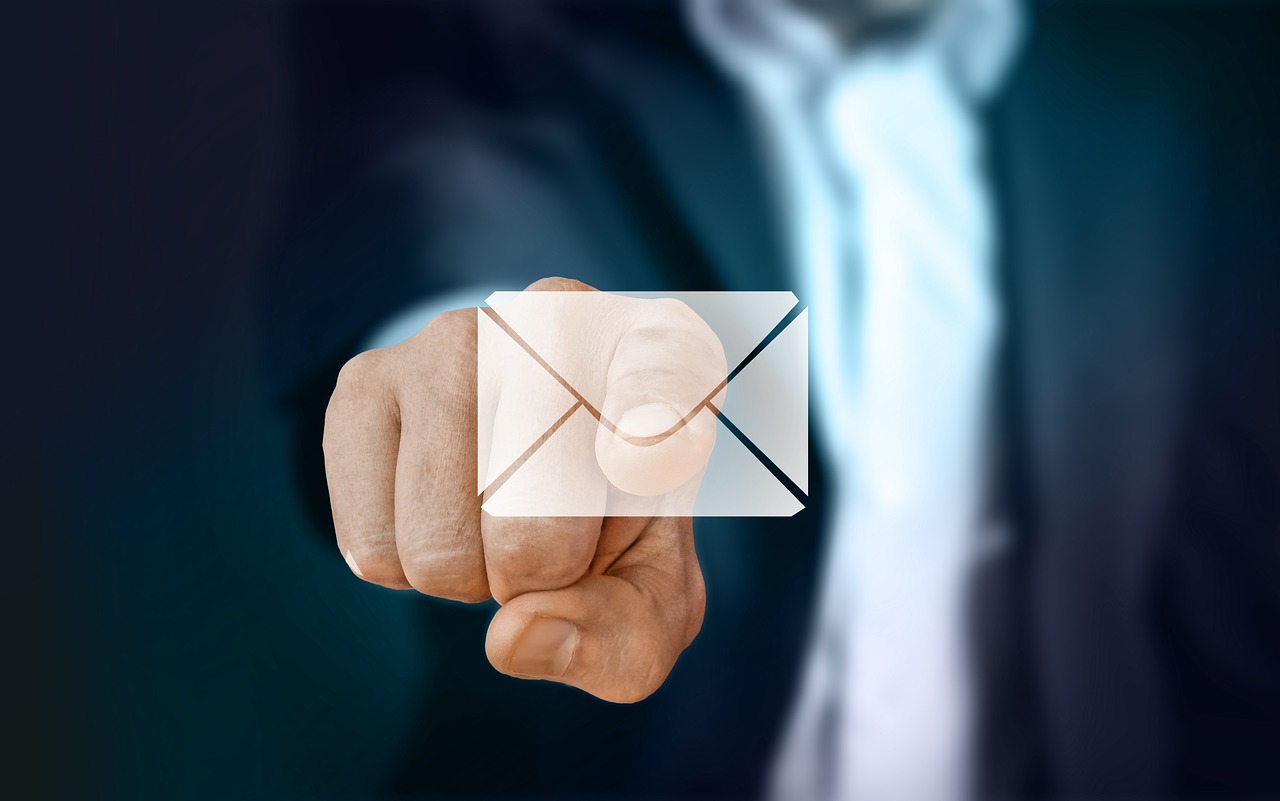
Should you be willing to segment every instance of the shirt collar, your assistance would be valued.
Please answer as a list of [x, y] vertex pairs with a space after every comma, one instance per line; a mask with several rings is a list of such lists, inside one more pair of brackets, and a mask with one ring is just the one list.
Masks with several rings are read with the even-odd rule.
[[[819, 79], [883, 46], [873, 44], [860, 51], [844, 52], [833, 33], [812, 16], [779, 0], [685, 0], [686, 15], [698, 38], [722, 67], [739, 77], [761, 79], [764, 74], [799, 73]], [[894, 45], [930, 52], [943, 60], [952, 80], [964, 94], [974, 100], [984, 100], [996, 90], [1011, 65], [1023, 32], [1023, 12], [1017, 0], [943, 0], [941, 7], [911, 41]]]

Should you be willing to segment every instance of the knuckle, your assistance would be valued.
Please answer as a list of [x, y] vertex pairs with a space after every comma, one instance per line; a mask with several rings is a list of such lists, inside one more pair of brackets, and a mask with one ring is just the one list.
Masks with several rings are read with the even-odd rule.
[[418, 592], [429, 596], [467, 603], [478, 603], [486, 600], [491, 596], [482, 565], [468, 555], [424, 549], [416, 549], [404, 555], [402, 559], [404, 573], [409, 585]]
[[675, 299], [664, 298], [648, 301], [653, 304], [648, 313], [631, 328], [626, 335], [628, 344], [660, 350], [666, 348], [676, 348], [688, 364], [714, 366], [724, 364], [723, 347], [719, 339], [707, 323], [695, 312], [683, 302]]
[[447, 311], [440, 314], [433, 318], [416, 336], [425, 336], [434, 340], [439, 338], [449, 341], [457, 339], [465, 340], [474, 338], [476, 329], [476, 310], [472, 308]]
[[681, 326], [701, 323], [701, 318], [683, 301], [673, 298], [658, 298], [653, 300], [653, 310], [659, 315], [665, 318], [670, 324]]
[[373, 350], [358, 354], [345, 363], [338, 375], [325, 412], [322, 446], [326, 458], [342, 458], [342, 452], [334, 450], [336, 443], [349, 442], [361, 422], [374, 418], [395, 419], [399, 413], [388, 372], [387, 357], [384, 350]]
[[437, 379], [443, 376], [470, 376], [474, 374], [478, 336], [477, 309], [472, 308], [445, 312], [436, 317], [411, 341], [418, 355], [426, 351], [427, 359], [409, 357], [410, 368], [415, 374], [432, 376]]
[[526, 291], [595, 291], [588, 285], [574, 279], [553, 276], [540, 279], [527, 286]]
[[362, 352], [353, 357], [344, 364], [339, 373], [336, 382], [335, 395], [342, 393], [361, 393], [382, 388], [386, 378], [386, 352], [380, 349]]
[[494, 552], [486, 551], [490, 579], [496, 596], [501, 602], [528, 592], [556, 590], [569, 586], [579, 580], [586, 571], [580, 560], [552, 555], [544, 548], [521, 549], [504, 545]]
[[593, 522], [598, 533], [598, 520], [575, 519], [528, 519], [517, 521], [493, 521], [485, 545], [485, 559], [494, 595], [500, 602], [527, 592], [561, 589], [575, 583], [585, 575], [594, 554], [594, 538], [590, 529]]
[[695, 336], [701, 339], [709, 335], [714, 336], [706, 322], [691, 308], [685, 302], [672, 298], [655, 299], [652, 313], [655, 324], [674, 336]]
[[378, 545], [369, 539], [346, 543], [339, 536], [339, 547], [351, 571], [358, 577], [370, 583], [394, 589], [406, 589], [409, 585], [399, 563], [399, 560], [393, 549]]
[[509, 590], [517, 590], [516, 594], [523, 592], [560, 589], [576, 582], [584, 574], [581, 566], [568, 560], [548, 559], [539, 554], [500, 554], [496, 561], [495, 572], [502, 576]]

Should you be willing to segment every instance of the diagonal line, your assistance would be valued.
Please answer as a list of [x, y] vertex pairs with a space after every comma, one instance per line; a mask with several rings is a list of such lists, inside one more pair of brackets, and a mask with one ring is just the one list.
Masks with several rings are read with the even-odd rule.
[[733, 423], [725, 416], [723, 412], [710, 405], [720, 421], [776, 479], [780, 481], [795, 497], [803, 503], [807, 498], [807, 494], [780, 468]]
[[[719, 411], [711, 404], [711, 400], [733, 380], [739, 373], [774, 341], [803, 311], [802, 305], [798, 302], [793, 307], [765, 337], [695, 408], [694, 412], [684, 421], [677, 425], [676, 430], [701, 409], [710, 407], [719, 416]], [[673, 431], [662, 435], [668, 437]]]
[[[645, 437], [636, 437], [622, 431], [591, 404], [544, 359], [491, 307], [479, 307], [484, 313], [541, 366], [601, 424], [616, 436], [632, 444], [645, 447], [657, 444], [672, 436], [690, 423], [704, 408], [710, 408], [724, 421], [723, 415], [711, 404], [713, 398], [720, 392], [783, 332], [805, 309], [798, 301], [789, 311], [747, 356], [695, 406], [669, 429], [656, 435]], [[739, 432], [739, 438], [748, 442]]]
[[643, 445], [651, 445], [662, 441], [671, 436], [687, 425], [704, 409], [709, 409], [721, 419], [725, 419], [718, 408], [712, 403], [712, 399], [718, 394], [784, 331], [805, 309], [798, 301], [796, 304], [744, 359], [686, 415], [669, 429], [657, 435], [645, 438], [632, 437], [616, 430], [607, 421], [601, 420], [620, 437], [634, 444]]
[[[752, 361], [772, 343], [805, 309], [798, 301], [761, 342], [741, 361], [737, 367], [728, 374], [721, 388], [726, 385], [734, 378]], [[714, 396], [714, 392], [707, 398]]]
[[600, 412], [591, 404], [544, 359], [491, 307], [478, 307], [484, 313], [524, 350], [590, 413], [598, 421], [601, 417]]
[[580, 401], [577, 402], [556, 421], [511, 464], [480, 493], [480, 498], [482, 503], [498, 491], [534, 454], [545, 443], [568, 421], [579, 408], [583, 408], [584, 404]]

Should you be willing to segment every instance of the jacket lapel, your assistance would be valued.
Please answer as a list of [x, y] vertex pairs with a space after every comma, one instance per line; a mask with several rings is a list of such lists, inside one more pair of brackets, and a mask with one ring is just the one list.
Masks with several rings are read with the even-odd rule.
[[1011, 558], [1023, 564], [1027, 669], [1034, 671], [1048, 745], [1048, 769], [1068, 795], [1142, 793], [1157, 785], [1163, 759], [1163, 712], [1152, 623], [1148, 617], [1156, 539], [1174, 462], [1174, 434], [1182, 412], [1185, 378], [1187, 288], [1192, 266], [1196, 184], [1187, 143], [1172, 132], [1185, 129], [1171, 95], [1150, 91], [1160, 66], [1132, 50], [1137, 36], [1089, 52], [1097, 72], [1082, 73], [1057, 62], [1079, 47], [1041, 36], [995, 116], [1006, 231], [1004, 297], [1009, 314], [1006, 388], [1012, 446], [1008, 463], [1017, 538]]

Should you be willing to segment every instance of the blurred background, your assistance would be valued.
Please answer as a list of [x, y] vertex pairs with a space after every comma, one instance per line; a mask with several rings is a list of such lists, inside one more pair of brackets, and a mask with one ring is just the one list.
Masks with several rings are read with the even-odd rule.
[[[518, 288], [548, 273], [635, 289], [793, 289], [778, 269], [723, 270], [717, 259], [782, 260], [763, 193], [766, 160], [751, 158], [747, 122], [722, 73], [700, 59], [670, 2], [117, 2], [30, 4], [7, 10], [6, 133], [8, 375], [0, 467], [10, 566], [3, 590], [11, 624], [6, 725], [15, 734], [8, 783], [47, 798], [752, 798], [759, 793], [798, 682], [829, 512], [817, 454], [810, 509], [787, 521], [710, 521], [698, 534], [710, 594], [706, 629], [661, 692], [636, 707], [612, 707], [568, 689], [506, 680], [488, 668], [482, 645], [489, 608], [441, 603], [356, 582], [332, 546], [319, 463], [319, 420], [335, 372], [384, 322], [425, 299], [472, 285]], [[980, 783], [990, 797], [1280, 798], [1280, 316], [1280, 93], [1280, 4], [1265, 2], [1029, 2], [1018, 57], [979, 118], [987, 127], [1007, 323], [999, 352], [1004, 500], [1016, 536], [975, 636], [994, 657], [979, 673]], [[577, 247], [564, 219], [589, 221], [591, 247]], [[672, 189], [699, 164], [697, 198]]]

